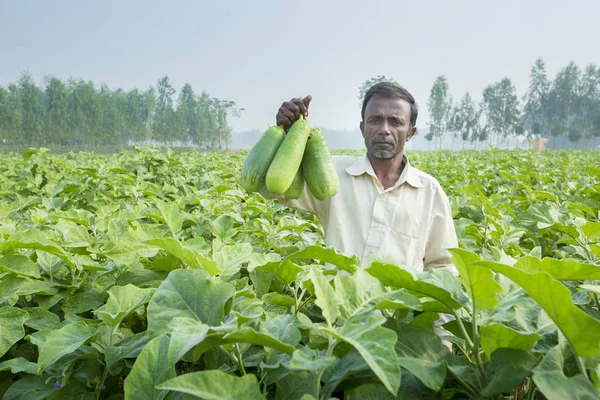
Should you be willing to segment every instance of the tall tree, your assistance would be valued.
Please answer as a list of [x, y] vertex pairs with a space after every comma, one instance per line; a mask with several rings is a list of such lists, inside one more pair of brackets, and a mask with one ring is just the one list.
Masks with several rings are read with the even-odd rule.
[[42, 90], [28, 74], [23, 74], [17, 84], [11, 84], [5, 88], [0, 87], [0, 142], [5, 143], [9, 142], [18, 147], [23, 144], [37, 146], [45, 145], [72, 146], [123, 145], [129, 141], [140, 142], [150, 139], [172, 144], [178, 141], [212, 149], [221, 148], [229, 143], [232, 129], [229, 123], [231, 117], [239, 116], [243, 108], [238, 108], [234, 102], [211, 97], [205, 92], [197, 96], [189, 83], [184, 86], [176, 104], [174, 100], [175, 90], [166, 76], [160, 79], [156, 89], [152, 87], [144, 91], [133, 89], [127, 92], [104, 85], [98, 88], [92, 82], [70, 79], [65, 82], [53, 77], [45, 78]]
[[54, 145], [61, 143], [64, 140], [69, 128], [69, 91], [63, 82], [59, 79], [53, 77], [47, 79], [45, 91], [48, 103], [47, 107], [45, 123], [45, 129], [50, 143]]
[[580, 121], [581, 114], [579, 109], [580, 103], [580, 94], [579, 96], [581, 72], [578, 66], [574, 62], [570, 62], [563, 70], [559, 71], [552, 84], [549, 92], [548, 109], [551, 116], [551, 128], [550, 132], [552, 136], [567, 136], [572, 143], [580, 140], [582, 136], [581, 131]]
[[585, 69], [581, 78], [580, 87], [580, 103], [579, 112], [581, 120], [581, 126], [584, 140], [590, 140], [600, 136], [600, 126], [597, 125], [597, 121], [600, 121], [600, 70], [595, 64], [589, 64]]
[[182, 140], [187, 143], [197, 143], [200, 136], [198, 118], [197, 101], [193, 90], [190, 84], [186, 83], [180, 92], [177, 103], [177, 116], [179, 128], [183, 131]]
[[47, 139], [44, 130], [44, 111], [41, 102], [42, 93], [40, 89], [35, 83], [28, 73], [24, 73], [19, 80], [19, 86], [21, 103], [22, 125], [25, 140], [29, 146], [39, 142], [43, 146], [47, 145]]
[[126, 133], [126, 140], [130, 140], [138, 142], [143, 141], [146, 136], [146, 130], [144, 122], [144, 116], [145, 112], [144, 105], [144, 94], [137, 89], [133, 89], [126, 93], [126, 101], [125, 110], [123, 111], [123, 115]]
[[7, 134], [8, 142], [12, 142], [16, 147], [17, 151], [19, 150], [19, 145], [23, 142], [24, 138], [22, 119], [22, 110], [21, 93], [19, 88], [15, 83], [9, 84], [7, 92], [6, 109], [2, 117]]
[[213, 109], [213, 101], [209, 94], [203, 91], [197, 98], [197, 114], [199, 119], [200, 129], [202, 135], [199, 141], [202, 147], [209, 149], [214, 149], [218, 147], [219, 141], [219, 133], [216, 115]]
[[153, 137], [154, 139], [164, 143], [171, 142], [175, 139], [176, 117], [174, 107], [173, 97], [175, 93], [175, 90], [172, 86], [167, 75], [158, 81], [157, 88], [157, 94], [155, 106], [155, 117], [153, 123]]
[[429, 121], [430, 134], [437, 139], [437, 148], [440, 149], [443, 135], [447, 130], [452, 110], [452, 100], [449, 91], [449, 86], [446, 77], [442, 75], [437, 77], [431, 89], [428, 101]]
[[498, 82], [485, 88], [483, 92], [483, 98], [482, 107], [485, 117], [488, 130], [496, 134], [497, 141], [496, 145], [498, 146], [501, 138], [506, 139], [515, 133], [515, 129], [519, 121], [519, 104], [516, 89], [509, 78], [505, 78]]
[[228, 124], [228, 117], [230, 113], [233, 116], [239, 116], [243, 109], [238, 109], [234, 101], [229, 101], [213, 98], [212, 103], [216, 116], [216, 120], [219, 137], [219, 150], [223, 149], [223, 142], [227, 148], [231, 136], [232, 128]]
[[472, 99], [471, 95], [467, 92], [463, 97], [460, 102], [455, 108], [452, 120], [452, 129], [463, 139], [463, 147], [467, 141], [476, 139], [479, 127], [479, 121], [480, 115], [475, 104]]
[[543, 132], [548, 132], [550, 126], [548, 104], [548, 100], [550, 84], [546, 74], [546, 69], [544, 61], [540, 58], [535, 61], [530, 73], [530, 82], [527, 92], [524, 97], [523, 118], [523, 126], [526, 132], [531, 136], [538, 136]]
[[65, 141], [65, 145], [73, 145], [90, 144], [95, 147], [102, 132], [102, 124], [101, 120], [102, 114], [102, 98], [91, 81], [86, 82], [82, 80], [76, 81], [71, 79], [68, 86], [70, 93], [69, 111], [70, 121], [71, 137]]

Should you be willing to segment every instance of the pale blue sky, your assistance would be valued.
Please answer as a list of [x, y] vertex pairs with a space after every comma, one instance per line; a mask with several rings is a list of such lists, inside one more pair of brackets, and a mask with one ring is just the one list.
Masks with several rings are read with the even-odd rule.
[[178, 91], [185, 82], [190, 82], [196, 91], [205, 90], [213, 96], [234, 101], [246, 109], [241, 118], [234, 118], [231, 123], [236, 131], [265, 127], [272, 122], [281, 102], [295, 96], [310, 94], [314, 97], [310, 119], [316, 125], [339, 129], [353, 129], [359, 125], [358, 87], [364, 80], [379, 74], [393, 77], [411, 91], [422, 109], [417, 126], [425, 128], [427, 120], [426, 103], [430, 88], [437, 75], [446, 74], [453, 98], [460, 98], [467, 91], [480, 100], [482, 88], [506, 76], [512, 79], [521, 96], [527, 88], [529, 71], [536, 58], [543, 57], [551, 78], [571, 60], [583, 68], [588, 63], [600, 64], [599, 37], [600, 1], [375, 1], [232, 1], [16, 1], [0, 0], [0, 86], [16, 81], [23, 70], [28, 70], [38, 83], [48, 74], [64, 79], [71, 76], [126, 89], [154, 86], [160, 76], [168, 75]]

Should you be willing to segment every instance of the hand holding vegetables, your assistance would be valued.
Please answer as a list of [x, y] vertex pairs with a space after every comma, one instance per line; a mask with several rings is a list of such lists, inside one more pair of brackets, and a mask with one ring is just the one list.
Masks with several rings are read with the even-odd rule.
[[[241, 186], [249, 192], [259, 191], [266, 187], [268, 191], [274, 194], [283, 194], [286, 198], [295, 199], [300, 197], [304, 189], [304, 181], [308, 184], [309, 190], [316, 199], [323, 200], [336, 194], [338, 186], [338, 176], [334, 166], [332, 157], [327, 147], [323, 133], [318, 129], [312, 128], [306, 118], [312, 95], [305, 98], [295, 98], [282, 104], [276, 117], [278, 126], [271, 127], [267, 130], [247, 155], [242, 166], [241, 179]], [[287, 133], [282, 129], [287, 126]]]
[[310, 103], [313, 97], [309, 95], [303, 98], [294, 98], [289, 101], [284, 102], [279, 109], [276, 118], [276, 125], [283, 125], [286, 130], [288, 130], [294, 122], [298, 119], [300, 115], [307, 117], [308, 115], [308, 108]]

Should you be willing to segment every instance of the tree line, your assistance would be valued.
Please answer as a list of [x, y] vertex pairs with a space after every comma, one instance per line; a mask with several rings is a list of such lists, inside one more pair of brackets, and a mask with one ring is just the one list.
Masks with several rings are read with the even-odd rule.
[[[531, 69], [529, 86], [525, 94], [520, 98], [510, 78], [504, 78], [484, 88], [481, 102], [476, 102], [468, 91], [460, 100], [456, 101], [451, 96], [447, 78], [443, 75], [438, 76], [431, 89], [427, 104], [429, 116], [429, 130], [425, 138], [435, 142], [436, 148], [440, 149], [444, 138], [461, 139], [464, 144], [469, 142], [486, 146], [490, 144], [498, 146], [509, 141], [556, 137], [565, 138], [576, 146], [586, 147], [586, 142], [600, 138], [600, 68], [591, 63], [582, 69], [572, 62], [558, 72], [553, 81], [549, 79], [543, 59], [537, 59]], [[394, 79], [379, 75], [364, 82], [359, 89], [359, 98], [361, 102], [369, 87], [378, 82], [387, 81], [397, 83]]]
[[582, 69], [572, 62], [558, 72], [553, 81], [548, 78], [544, 59], [537, 59], [531, 69], [529, 86], [523, 97], [519, 98], [515, 87], [509, 78], [504, 78], [484, 88], [481, 101], [478, 105], [468, 92], [456, 103], [450, 95], [448, 82], [445, 76], [439, 76], [433, 84], [427, 105], [430, 117], [430, 130], [426, 138], [440, 144], [443, 137], [447, 135], [467, 141], [498, 145], [512, 138], [523, 139], [558, 137], [566, 138], [575, 145], [585, 147], [585, 142], [600, 137], [600, 69], [592, 63]]
[[235, 102], [212, 97], [204, 91], [197, 95], [187, 82], [176, 97], [176, 91], [167, 76], [160, 78], [155, 86], [145, 90], [134, 89], [127, 91], [120, 89], [112, 90], [106, 85], [97, 86], [91, 81], [71, 79], [66, 81], [53, 77], [44, 78], [43, 85], [38, 86], [29, 74], [23, 73], [17, 82], [0, 88], [0, 144], [8, 144], [16, 147], [25, 146], [95, 147], [104, 146], [120, 146], [135, 143], [153, 143], [167, 145], [193, 146], [208, 149], [222, 149], [230, 141], [232, 130], [228, 123], [230, 117], [239, 115], [243, 109], [237, 108]]

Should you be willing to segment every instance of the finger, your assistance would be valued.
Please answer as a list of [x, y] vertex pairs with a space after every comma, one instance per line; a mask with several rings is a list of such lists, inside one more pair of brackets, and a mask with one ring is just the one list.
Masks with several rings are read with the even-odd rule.
[[283, 116], [287, 117], [290, 121], [294, 122], [297, 118], [298, 112], [294, 112], [294, 111], [288, 108], [282, 108], [280, 111]]
[[294, 98], [288, 102], [285, 103], [286, 107], [289, 111], [293, 113], [293, 120], [295, 121], [301, 113], [301, 108], [302, 102], [300, 99]]
[[306, 95], [308, 96], [304, 97], [303, 102], [305, 109], [305, 116], [308, 116], [308, 111], [309, 105], [312, 99], [312, 96], [310, 95]]
[[298, 111], [296, 114], [297, 116], [301, 115], [306, 116], [308, 111], [305, 104], [303, 100], [303, 98], [295, 98], [291, 101], [298, 107]]
[[279, 114], [278, 114], [276, 118], [276, 125], [278, 126], [282, 126], [287, 130], [291, 125], [291, 124], [289, 120], [286, 116]]

